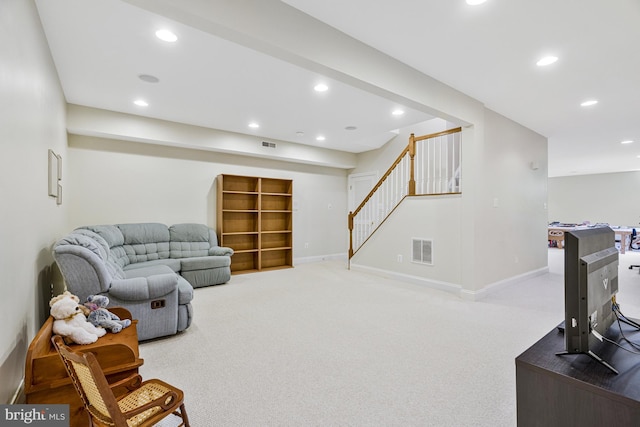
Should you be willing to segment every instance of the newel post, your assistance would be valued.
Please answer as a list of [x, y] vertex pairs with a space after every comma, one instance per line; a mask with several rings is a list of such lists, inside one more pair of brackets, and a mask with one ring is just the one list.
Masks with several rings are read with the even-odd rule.
[[415, 195], [416, 187], [414, 167], [415, 147], [415, 137], [412, 132], [409, 139], [409, 145], [410, 167], [410, 174], [408, 186], [408, 195], [412, 196]]
[[349, 237], [349, 241], [348, 262], [348, 267], [350, 270], [350, 261], [353, 256], [354, 251], [353, 250], [353, 227], [354, 221], [353, 216], [354, 218], [353, 212], [350, 211], [348, 217]]
[[353, 226], [354, 222], [353, 217], [353, 212], [349, 212], [348, 220], [349, 234], [349, 257], [350, 259], [353, 255], [353, 235], [352, 237], [353, 231]]

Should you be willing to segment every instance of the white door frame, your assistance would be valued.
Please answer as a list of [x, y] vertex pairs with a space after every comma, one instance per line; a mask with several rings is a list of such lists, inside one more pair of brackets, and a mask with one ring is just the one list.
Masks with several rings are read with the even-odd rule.
[[[353, 212], [371, 190], [378, 180], [378, 171], [367, 172], [352, 174], [348, 175], [348, 208], [349, 212]], [[364, 187], [367, 189], [365, 194], [356, 194], [356, 183], [360, 182], [363, 183], [369, 182], [371, 184]], [[355, 200], [357, 196], [359, 200]]]

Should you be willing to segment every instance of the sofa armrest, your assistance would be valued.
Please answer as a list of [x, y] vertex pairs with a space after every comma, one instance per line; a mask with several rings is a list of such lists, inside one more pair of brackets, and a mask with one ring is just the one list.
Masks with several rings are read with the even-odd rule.
[[175, 274], [160, 274], [147, 277], [138, 277], [126, 279], [113, 280], [109, 290], [109, 294], [114, 297], [124, 301], [142, 301], [160, 297], [168, 294], [176, 290], [178, 285], [178, 276]]
[[232, 248], [228, 247], [214, 246], [209, 249], [209, 255], [214, 256], [229, 256], [233, 255], [234, 252]]

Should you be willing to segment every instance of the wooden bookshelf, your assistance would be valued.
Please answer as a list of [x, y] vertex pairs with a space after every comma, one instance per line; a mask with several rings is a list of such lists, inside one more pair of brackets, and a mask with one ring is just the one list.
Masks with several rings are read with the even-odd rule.
[[231, 247], [234, 251], [231, 262], [232, 274], [288, 267], [293, 267], [292, 254], [293, 237], [292, 232], [292, 204], [293, 180], [232, 175], [223, 174], [217, 177], [217, 231], [221, 246]]

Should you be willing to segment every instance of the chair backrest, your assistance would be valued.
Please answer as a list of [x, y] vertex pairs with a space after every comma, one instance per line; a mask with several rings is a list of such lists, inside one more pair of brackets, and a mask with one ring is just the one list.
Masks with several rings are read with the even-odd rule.
[[119, 408], [116, 399], [96, 358], [93, 353], [76, 353], [66, 346], [61, 336], [57, 335], [52, 338], [53, 344], [59, 354], [76, 390], [80, 396], [85, 408], [89, 412], [90, 416], [101, 424], [116, 426], [127, 426], [127, 422]]

